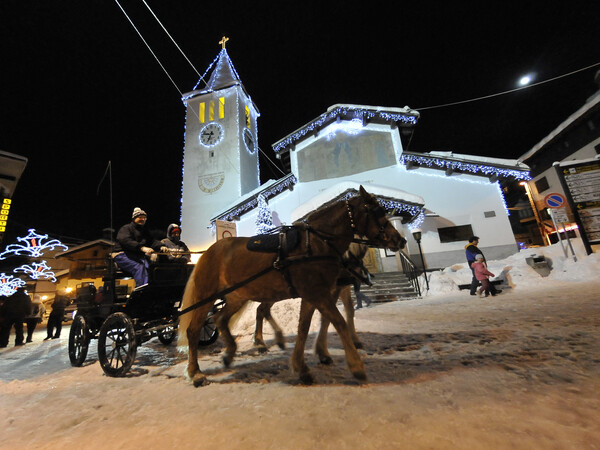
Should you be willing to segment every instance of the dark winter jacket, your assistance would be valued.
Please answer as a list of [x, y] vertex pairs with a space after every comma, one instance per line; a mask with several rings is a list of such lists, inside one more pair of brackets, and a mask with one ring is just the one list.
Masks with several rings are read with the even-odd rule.
[[5, 300], [1, 308], [1, 316], [5, 318], [11, 318], [16, 320], [14, 321], [24, 321], [25, 317], [30, 314], [31, 306], [31, 299], [21, 288]]
[[[483, 255], [482, 251], [474, 244], [470, 243], [465, 246], [466, 258], [470, 268], [471, 264], [476, 261], [476, 255], [479, 254]], [[485, 258], [484, 256], [484, 260], [485, 262]]]
[[168, 261], [172, 262], [176, 262], [185, 263], [189, 262], [189, 249], [185, 243], [176, 237], [172, 236], [172, 232], [173, 228], [180, 227], [176, 224], [170, 224], [167, 230], [167, 238], [164, 238], [160, 243], [170, 249], [178, 250], [183, 254], [179, 255], [176, 253], [167, 257]]
[[144, 253], [141, 250], [142, 247], [149, 247], [159, 252], [162, 245], [160, 241], [154, 239], [146, 227], [137, 224], [132, 221], [120, 228], [117, 234], [116, 241], [115, 252], [125, 251], [127, 253], [131, 253], [135, 255], [141, 255]]
[[54, 302], [52, 304], [52, 309], [51, 314], [54, 315], [58, 315], [62, 317], [66, 308], [69, 304], [71, 300], [67, 297], [62, 295], [57, 295], [55, 298]]

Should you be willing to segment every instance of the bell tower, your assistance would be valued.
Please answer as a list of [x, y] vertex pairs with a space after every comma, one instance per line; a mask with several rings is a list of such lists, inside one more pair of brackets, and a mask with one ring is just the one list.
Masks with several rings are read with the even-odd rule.
[[223, 37], [220, 42], [222, 49], [191, 92], [185, 94], [182, 100], [186, 106], [182, 196], [182, 238], [193, 251], [205, 250], [215, 241], [214, 230], [211, 230], [211, 218], [233, 204], [242, 196], [258, 187], [260, 183], [257, 136], [257, 119], [260, 114], [244, 87], [226, 50], [227, 37]]

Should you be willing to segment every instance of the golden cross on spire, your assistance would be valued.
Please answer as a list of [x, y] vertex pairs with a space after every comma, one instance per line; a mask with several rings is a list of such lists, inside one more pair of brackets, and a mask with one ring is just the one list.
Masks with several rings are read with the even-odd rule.
[[218, 41], [220, 42], [218, 43], [222, 45], [222, 49], [225, 49], [226, 45], [226, 43], [229, 39], [228, 37], [224, 36], [223, 36], [221, 40], [222, 41]]

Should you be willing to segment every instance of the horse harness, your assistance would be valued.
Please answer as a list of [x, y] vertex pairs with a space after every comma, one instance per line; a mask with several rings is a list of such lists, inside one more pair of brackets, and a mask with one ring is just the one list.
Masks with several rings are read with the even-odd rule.
[[[316, 230], [304, 220], [295, 225], [278, 227], [270, 231], [266, 236], [277, 236], [278, 245], [275, 251], [277, 256], [271, 265], [248, 278], [206, 298], [180, 311], [179, 316], [210, 302], [217, 300], [274, 270], [280, 271], [287, 283], [291, 298], [299, 297], [289, 270], [292, 265], [301, 263], [328, 260], [337, 262], [355, 278], [366, 284], [371, 285], [369, 273], [362, 263], [355, 258], [354, 264], [344, 260], [342, 255], [333, 245], [330, 241], [340, 239], [338, 236]], [[375, 240], [362, 239], [353, 237], [349, 240], [356, 243], [376, 246], [385, 241], [384, 234], [385, 225], [380, 224], [381, 217], [385, 217], [385, 210], [379, 205], [371, 208], [365, 203], [368, 216], [379, 225], [379, 231]], [[291, 233], [300, 229], [304, 232], [306, 254], [289, 256], [289, 252], [295, 248], [298, 243], [291, 248], [289, 244]], [[312, 255], [311, 233], [319, 238], [335, 251], [336, 255]], [[257, 243], [263, 235], [258, 235], [249, 240], [247, 247], [250, 251], [273, 252], [274, 247], [261, 248]], [[356, 226], [353, 212], [347, 199], [346, 205], [352, 231], [356, 233]], [[351, 266], [359, 265], [360, 273], [351, 268]]]

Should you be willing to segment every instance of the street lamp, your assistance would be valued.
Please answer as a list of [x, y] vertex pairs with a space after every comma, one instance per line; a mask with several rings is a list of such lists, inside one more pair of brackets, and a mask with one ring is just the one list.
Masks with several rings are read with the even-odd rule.
[[416, 228], [411, 231], [414, 238], [418, 245], [420, 255], [423, 267], [423, 271], [425, 278], [427, 290], [429, 290], [429, 284], [427, 275], [426, 270], [425, 263], [424, 259], [420, 242], [421, 242], [422, 230], [418, 228]]

